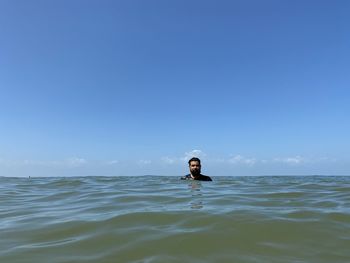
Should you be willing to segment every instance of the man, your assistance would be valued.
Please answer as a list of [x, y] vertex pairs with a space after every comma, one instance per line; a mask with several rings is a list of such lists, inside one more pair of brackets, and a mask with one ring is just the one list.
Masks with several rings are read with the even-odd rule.
[[183, 180], [191, 180], [208, 181], [212, 181], [212, 180], [209, 176], [203, 175], [201, 173], [201, 162], [199, 158], [193, 157], [188, 161], [189, 165], [190, 174], [187, 175], [183, 177], [180, 178]]

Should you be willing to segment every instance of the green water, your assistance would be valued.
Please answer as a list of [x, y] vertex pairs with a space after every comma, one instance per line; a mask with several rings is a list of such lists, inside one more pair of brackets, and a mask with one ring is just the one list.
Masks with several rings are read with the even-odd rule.
[[51, 262], [217, 262], [316, 263], [350, 262], [350, 177], [330, 176], [316, 176], [294, 177], [290, 176], [242, 177], [213, 177], [214, 182], [181, 181], [178, 177], [145, 176], [141, 177], [82, 177], [60, 178], [14, 178], [0, 177], [0, 262]]

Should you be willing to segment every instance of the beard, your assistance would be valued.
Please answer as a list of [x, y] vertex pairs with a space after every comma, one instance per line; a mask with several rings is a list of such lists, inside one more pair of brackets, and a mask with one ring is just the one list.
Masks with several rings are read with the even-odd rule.
[[191, 169], [191, 174], [196, 177], [197, 175], [198, 177], [201, 173], [201, 170], [199, 169], [193, 169], [192, 171]]

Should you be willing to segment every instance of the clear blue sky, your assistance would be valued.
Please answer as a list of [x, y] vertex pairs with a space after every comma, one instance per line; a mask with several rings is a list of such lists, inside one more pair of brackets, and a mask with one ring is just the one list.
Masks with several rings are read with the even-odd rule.
[[178, 175], [187, 172], [186, 159], [194, 154], [203, 158], [203, 173], [213, 175], [308, 174], [350, 174], [350, 1], [289, 1], [285, 0], [247, 1], [151, 1], [134, 0], [114, 1], [52, 1], [0, 0], [0, 176], [138, 175], [145, 174]]

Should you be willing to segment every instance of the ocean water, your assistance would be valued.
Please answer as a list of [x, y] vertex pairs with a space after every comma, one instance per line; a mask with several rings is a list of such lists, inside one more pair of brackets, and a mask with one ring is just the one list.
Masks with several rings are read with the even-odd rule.
[[213, 182], [182, 181], [177, 177], [154, 176], [126, 177], [17, 178], [0, 177], [0, 263], [33, 262], [139, 262], [160, 263], [185, 262], [284, 263], [323, 263], [350, 262], [350, 177], [332, 176], [213, 177]]

